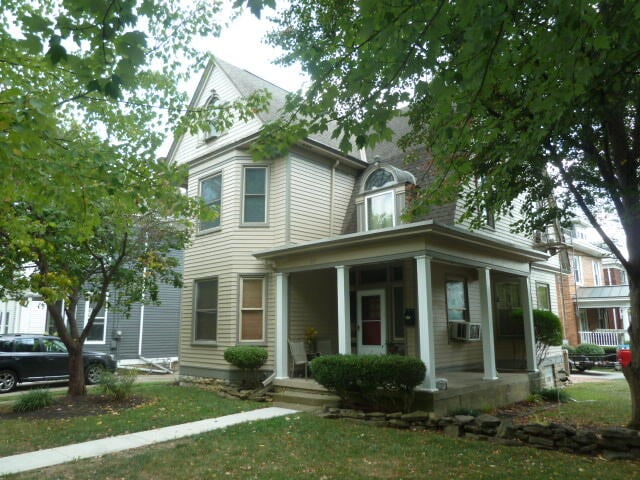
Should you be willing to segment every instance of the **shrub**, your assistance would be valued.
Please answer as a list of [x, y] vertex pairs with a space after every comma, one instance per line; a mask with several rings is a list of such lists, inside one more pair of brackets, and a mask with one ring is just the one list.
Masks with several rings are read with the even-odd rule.
[[566, 390], [555, 388], [545, 388], [540, 391], [539, 394], [541, 398], [547, 401], [554, 401], [558, 402], [565, 403], [569, 401], [569, 396]]
[[99, 388], [100, 392], [115, 401], [121, 401], [129, 398], [132, 394], [133, 386], [136, 380], [137, 375], [135, 371], [131, 370], [125, 370], [124, 372], [116, 374], [116, 373], [105, 371], [100, 375]]
[[17, 400], [13, 406], [13, 411], [19, 413], [24, 413], [39, 410], [53, 404], [54, 402], [53, 397], [50, 391], [46, 389], [36, 389], [24, 394]]
[[570, 345], [563, 345], [562, 348], [568, 352], [570, 354], [576, 353], [575, 352], [575, 347], [574, 347]]
[[399, 393], [403, 403], [402, 409], [408, 410], [412, 401], [414, 388], [423, 381], [426, 371], [424, 363], [419, 358], [394, 355], [333, 355], [318, 357], [311, 362], [311, 370], [316, 381], [348, 403], [362, 403], [369, 407], [380, 407], [381, 400], [392, 400]]
[[224, 359], [231, 364], [243, 370], [257, 370], [265, 364], [268, 357], [268, 353], [266, 349], [255, 346], [234, 346], [226, 349], [224, 353]]
[[586, 343], [582, 343], [575, 348], [574, 353], [580, 355], [604, 355], [604, 350], [601, 346], [593, 344]]
[[618, 347], [616, 346], [603, 346], [602, 349], [603, 347], [604, 354], [608, 354], [608, 355], [612, 354], [616, 354], [617, 352]]
[[[549, 346], [558, 346], [562, 345], [563, 335], [562, 323], [559, 317], [554, 313], [547, 310], [533, 309], [533, 314], [534, 330], [536, 345], [536, 355], [537, 365], [540, 366], [546, 357], [548, 352]], [[513, 321], [523, 321], [523, 313], [522, 309], [515, 309], [512, 314]]]

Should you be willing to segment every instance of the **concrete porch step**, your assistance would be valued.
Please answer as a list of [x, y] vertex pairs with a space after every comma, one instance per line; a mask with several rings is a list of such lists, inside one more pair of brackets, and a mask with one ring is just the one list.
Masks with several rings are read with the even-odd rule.
[[302, 405], [320, 409], [326, 407], [338, 407], [340, 403], [340, 398], [327, 392], [315, 392], [303, 391], [295, 389], [277, 389], [271, 394], [275, 405], [280, 406], [284, 404], [289, 405]]

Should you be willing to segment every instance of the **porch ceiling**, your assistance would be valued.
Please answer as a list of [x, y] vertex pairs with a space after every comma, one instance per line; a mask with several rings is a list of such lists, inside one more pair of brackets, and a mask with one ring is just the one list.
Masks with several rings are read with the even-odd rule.
[[548, 260], [548, 254], [512, 243], [498, 240], [480, 232], [472, 232], [459, 227], [444, 225], [431, 221], [424, 221], [370, 232], [358, 232], [295, 245], [290, 245], [254, 253], [254, 257], [270, 262], [276, 270], [289, 271], [323, 268], [338, 265], [353, 265], [406, 258], [418, 255], [427, 255], [437, 260], [479, 267], [490, 267], [494, 269], [527, 274], [530, 262], [540, 262]]

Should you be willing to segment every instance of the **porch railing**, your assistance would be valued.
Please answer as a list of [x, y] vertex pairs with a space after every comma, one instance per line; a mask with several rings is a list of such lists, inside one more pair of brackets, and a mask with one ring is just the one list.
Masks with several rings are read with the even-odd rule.
[[625, 339], [626, 331], [617, 329], [599, 329], [594, 331], [580, 331], [579, 334], [581, 343], [589, 343], [604, 346], [617, 346], [625, 343]]

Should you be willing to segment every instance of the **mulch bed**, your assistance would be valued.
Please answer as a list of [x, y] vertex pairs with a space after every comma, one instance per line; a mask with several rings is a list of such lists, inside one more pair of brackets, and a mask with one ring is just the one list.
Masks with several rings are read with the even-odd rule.
[[72, 397], [68, 396], [60, 397], [55, 397], [53, 405], [44, 408], [36, 411], [23, 413], [13, 413], [10, 408], [6, 411], [0, 411], [0, 420], [21, 418], [28, 419], [65, 419], [74, 417], [93, 416], [115, 413], [124, 410], [141, 406], [150, 401], [149, 399], [141, 396], [132, 396], [121, 401], [115, 401], [103, 395], [88, 395], [80, 397]]
[[522, 401], [492, 411], [491, 414], [500, 418], [510, 418], [514, 424], [523, 424], [530, 423], [531, 418], [544, 411], [557, 408], [559, 404], [556, 402], [544, 402]]

